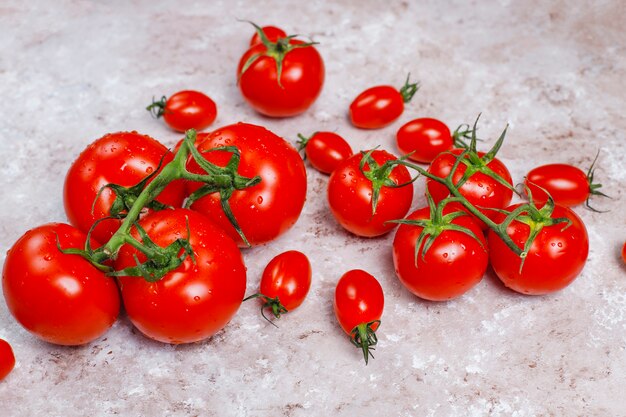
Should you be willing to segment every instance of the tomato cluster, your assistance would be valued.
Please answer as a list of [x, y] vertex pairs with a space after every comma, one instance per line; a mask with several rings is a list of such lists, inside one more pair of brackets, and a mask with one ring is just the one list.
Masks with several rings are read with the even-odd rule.
[[[205, 133], [196, 133], [212, 124], [218, 111], [212, 99], [197, 91], [184, 90], [147, 107], [184, 136], [172, 152], [154, 138], [134, 132], [109, 133], [91, 143], [71, 165], [66, 175], [63, 198], [69, 224], [51, 223], [30, 229], [9, 249], [2, 273], [3, 296], [12, 315], [24, 328], [45, 341], [63, 345], [82, 345], [101, 337], [116, 321], [122, 305], [133, 325], [151, 339], [174, 344], [205, 340], [226, 326], [246, 299], [256, 299], [277, 318], [301, 306], [312, 284], [311, 264], [304, 253], [293, 250], [276, 255], [264, 270], [257, 293], [244, 298], [247, 276], [241, 249], [275, 241], [297, 222], [307, 197], [307, 173], [300, 149], [312, 167], [329, 176], [326, 196], [331, 216], [349, 233], [369, 239], [396, 230], [391, 252], [397, 277], [410, 292], [425, 300], [442, 301], [459, 297], [479, 283], [490, 264], [505, 286], [523, 294], [546, 294], [566, 287], [581, 273], [590, 248], [584, 223], [569, 207], [586, 201], [601, 186], [593, 183], [593, 163], [587, 174], [570, 165], [547, 165], [531, 170], [525, 180], [527, 201], [510, 205], [516, 192], [509, 169], [495, 156], [504, 142], [506, 130], [488, 152], [477, 151], [476, 126], [462, 125], [453, 132], [437, 118], [417, 118], [403, 124], [396, 133], [396, 145], [403, 155], [399, 157], [379, 148], [353, 152], [348, 142], [336, 133], [319, 131], [306, 138], [300, 135], [299, 150], [265, 127], [240, 122]], [[273, 26], [256, 27], [256, 32], [237, 66], [237, 80], [243, 99], [262, 115], [289, 118], [308, 110], [320, 94], [324, 80], [324, 63], [313, 42], [303, 42]], [[354, 345], [361, 348], [366, 364], [376, 344], [384, 303], [383, 286], [367, 271], [350, 270], [337, 280], [333, 304], [337, 320]], [[398, 120], [420, 84], [407, 81], [399, 91], [387, 85], [372, 87], [359, 94], [349, 107], [349, 117], [354, 126], [366, 129], [379, 129]], [[0, 380], [10, 372], [15, 361], [10, 346], [0, 339]], [[414, 180], [426, 176], [425, 203], [408, 215], [414, 199]]]

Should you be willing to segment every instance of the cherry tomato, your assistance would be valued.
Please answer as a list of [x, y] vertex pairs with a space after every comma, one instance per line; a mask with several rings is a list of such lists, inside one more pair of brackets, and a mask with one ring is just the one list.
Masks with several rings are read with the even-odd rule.
[[[197, 138], [197, 148], [210, 162], [225, 167], [233, 154], [223, 151], [204, 152], [217, 147], [234, 146], [240, 150], [241, 158], [237, 171], [240, 175], [250, 178], [260, 175], [261, 181], [256, 185], [240, 190], [234, 191], [228, 202], [233, 214], [241, 229], [252, 246], [268, 242], [276, 238], [286, 231], [297, 221], [305, 202], [307, 185], [305, 168], [302, 159], [295, 149], [283, 139], [263, 127], [244, 123], [239, 123], [218, 129], [209, 134], [199, 134]], [[191, 205], [191, 209], [204, 213], [226, 231], [234, 240], [243, 245], [243, 241], [224, 213], [218, 193], [212, 193], [197, 200]], [[195, 161], [190, 161], [187, 168], [192, 172], [201, 173], [202, 171]], [[187, 184], [189, 193], [199, 189], [200, 183], [191, 182]]]
[[[391, 220], [402, 219], [408, 211], [412, 202], [413, 194], [413, 188], [410, 174], [406, 167], [398, 165], [392, 169], [388, 177], [392, 184], [398, 185], [407, 184], [400, 187], [392, 187], [382, 184], [374, 215], [372, 199], [374, 192], [373, 182], [361, 171], [360, 166], [364, 154], [358, 153], [344, 161], [334, 170], [329, 179], [327, 195], [331, 211], [336, 220], [347, 230], [359, 236], [372, 237], [385, 234], [397, 226], [393, 223], [385, 223]], [[394, 156], [382, 150], [376, 150], [370, 155], [379, 167], [389, 161], [397, 160]], [[372, 171], [371, 164], [365, 164], [364, 169], [366, 173]]]
[[[286, 32], [279, 28], [274, 26], [265, 26], [261, 28], [263, 32], [270, 42], [274, 42], [278, 41], [281, 37], [282, 38], [288, 37], [287, 36]], [[259, 36], [258, 32], [255, 32], [250, 41], [249, 47], [251, 47], [262, 43], [261, 37]]]
[[15, 364], [15, 357], [12, 349], [10, 344], [4, 340], [0, 338], [0, 381], [4, 379], [13, 369]]
[[[229, 322], [240, 306], [246, 288], [246, 271], [241, 254], [235, 242], [207, 218], [199, 213], [184, 209], [174, 209], [150, 213], [138, 222], [152, 241], [160, 247], [165, 247], [180, 238], [188, 238], [194, 256], [185, 258], [183, 263], [156, 282], [149, 282], [140, 276], [118, 277], [125, 309], [132, 323], [147, 337], [166, 343], [174, 344], [195, 342], [208, 338], [220, 330]], [[145, 256], [129, 245], [121, 247], [114, 269], [119, 270], [137, 265], [134, 256], [141, 262], [147, 260]], [[135, 238], [140, 239], [134, 228], [131, 233]]]
[[272, 117], [289, 117], [303, 113], [312, 105], [319, 95], [323, 86], [325, 74], [324, 62], [314, 45], [295, 39], [290, 39], [285, 37], [273, 42], [254, 44], [241, 58], [237, 70], [239, 80], [238, 84], [243, 97], [250, 106], [261, 114]]
[[[86, 234], [69, 225], [58, 223], [50, 223], [28, 231], [17, 241], [9, 251], [3, 269], [3, 289], [6, 302], [10, 312], [24, 328], [38, 337], [48, 342], [61, 345], [78, 345], [88, 343], [103, 335], [114, 323], [118, 315], [120, 304], [118, 290], [114, 281], [79, 255], [61, 253], [57, 246], [57, 239], [61, 248], [85, 248]], [[100, 245], [92, 239], [91, 244], [94, 249]]]
[[[507, 206], [511, 201], [513, 193], [511, 189], [506, 187], [488, 174], [479, 171], [472, 174], [459, 189], [460, 193], [473, 205], [480, 209], [488, 217], [493, 219], [496, 213], [494, 210], [489, 210], [489, 208], [501, 209]], [[441, 153], [434, 159], [429, 167], [427, 172], [444, 179], [451, 171], [456, 159], [456, 155], [462, 154], [463, 150], [457, 148], [445, 153]], [[444, 185], [430, 179], [426, 180], [427, 189], [433, 199], [437, 203], [450, 195], [449, 191]], [[499, 159], [495, 158], [486, 164], [486, 167], [499, 176], [513, 187], [510, 173], [505, 165]], [[453, 176], [453, 181], [456, 185], [463, 177], [468, 166], [461, 162]], [[483, 221], [475, 219], [483, 230], [487, 228]], [[477, 151], [477, 156], [481, 158], [486, 154]]]
[[[454, 230], [443, 230], [432, 242], [424, 255], [425, 240], [421, 241], [418, 252], [416, 246], [424, 227], [419, 225], [401, 224], [396, 233], [393, 243], [393, 257], [396, 274], [404, 286], [411, 292], [419, 297], [433, 301], [445, 301], [461, 296], [480, 282], [488, 266], [489, 260], [486, 241], [480, 228], [468, 214], [454, 218], [451, 223], [456, 226], [460, 226], [471, 233]], [[424, 207], [410, 214], [406, 220], [427, 220], [431, 218], [429, 207]], [[443, 213], [451, 213], [456, 211], [447, 205]]]
[[353, 155], [350, 145], [340, 136], [332, 132], [317, 132], [307, 139], [300, 135], [300, 149], [304, 149], [306, 157], [311, 165], [316, 169], [322, 173], [329, 174], [343, 161]]
[[625, 265], [626, 263], [626, 241], [622, 247], [621, 256], [623, 261]]
[[409, 159], [422, 163], [430, 163], [439, 153], [449, 150], [453, 147], [453, 137], [448, 127], [442, 122], [436, 119], [430, 118], [417, 118], [405, 124], [397, 131], [396, 138], [398, 149], [404, 154], [409, 154]]
[[366, 364], [373, 348], [377, 341], [375, 333], [379, 326], [384, 306], [384, 297], [382, 288], [376, 278], [362, 270], [352, 270], [345, 273], [338, 282], [335, 290], [334, 303], [334, 310], [338, 321], [343, 330], [350, 336], [352, 342], [363, 350], [364, 357]]
[[377, 86], [369, 88], [358, 95], [351, 104], [349, 110], [349, 116], [353, 125], [359, 128], [368, 129], [375, 129], [385, 127], [400, 117], [404, 110], [404, 103], [408, 103], [419, 88], [419, 83], [410, 84], [408, 78], [405, 85], [399, 90], [391, 86], [385, 85]]
[[265, 308], [270, 309], [275, 317], [279, 318], [281, 314], [291, 311], [301, 305], [309, 291], [311, 283], [311, 268], [310, 263], [306, 255], [299, 251], [291, 250], [280, 254], [273, 258], [268, 264], [264, 270], [261, 280], [260, 287], [260, 292], [248, 297], [243, 301], [253, 298], [260, 298], [263, 302], [262, 313]]
[[165, 121], [172, 129], [180, 132], [184, 132], [189, 129], [202, 130], [211, 125], [217, 117], [217, 108], [215, 102], [209, 97], [202, 92], [191, 90], [185, 90], [176, 93], [167, 99], [164, 95], [160, 101], [155, 101], [146, 108], [157, 118], [163, 117]]
[[[570, 284], [579, 274], [583, 268], [587, 259], [589, 246], [587, 232], [582, 220], [569, 208], [556, 205], [552, 214], [551, 218], [567, 218], [572, 224], [560, 223], [543, 227], [533, 242], [524, 261], [523, 267], [520, 273], [521, 259], [490, 229], [488, 236], [488, 242], [492, 267], [502, 282], [512, 290], [525, 294], [536, 295], [549, 293], [560, 290]], [[514, 220], [507, 228], [507, 233], [518, 247], [522, 249], [529, 237], [530, 227], [520, 221]], [[498, 212], [496, 220], [501, 221], [504, 215]], [[516, 204], [505, 209], [511, 211], [520, 205]]]
[[[64, 190], [64, 203], [67, 216], [70, 223], [86, 233], [97, 220], [110, 216], [112, 207], [117, 195], [111, 188], [101, 188], [110, 183], [128, 187], [134, 186], [157, 169], [161, 160], [165, 164], [172, 160], [173, 154], [164, 146], [151, 137], [133, 132], [120, 132], [108, 134], [90, 144], [79, 156], [69, 169], [65, 179]], [[174, 181], [167, 186], [158, 197], [157, 201], [168, 206], [180, 207], [185, 196], [185, 190], [183, 181]], [[122, 222], [116, 219], [108, 219], [99, 222], [90, 235], [100, 242], [107, 242]]]
[[525, 179], [525, 185], [532, 194], [533, 201], [537, 204], [544, 204], [548, 199], [547, 191], [550, 195], [556, 204], [564, 206], [570, 207], [585, 203], [588, 208], [597, 211], [589, 206], [588, 201], [591, 195], [598, 195], [605, 196], [607, 195], [597, 190], [602, 185], [593, 183], [593, 168], [594, 163], [587, 174], [577, 167], [567, 164], [549, 164], [540, 166], [533, 169], [528, 173]]

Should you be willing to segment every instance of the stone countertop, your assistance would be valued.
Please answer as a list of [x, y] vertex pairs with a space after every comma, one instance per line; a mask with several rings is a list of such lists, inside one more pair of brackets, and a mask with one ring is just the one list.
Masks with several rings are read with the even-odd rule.
[[[72, 161], [88, 143], [111, 131], [134, 130], [151, 135], [171, 147], [180, 137], [143, 110], [152, 97], [190, 88], [206, 92], [218, 103], [219, 113], [215, 127], [241, 121], [261, 124], [294, 143], [298, 132], [337, 131], [357, 150], [377, 146], [397, 153], [394, 140], [398, 126], [416, 117], [437, 117], [452, 126], [473, 121], [481, 112], [480, 135], [489, 147], [508, 122], [510, 131], [500, 154], [518, 183], [531, 167], [550, 162], [570, 163], [586, 169], [600, 149], [597, 177], [613, 199], [597, 199], [596, 205], [611, 212], [598, 214], [576, 207], [589, 231], [590, 253], [584, 271], [573, 284], [557, 293], [537, 298], [509, 292], [490, 271], [476, 288], [457, 300], [444, 303], [425, 302], [411, 295], [395, 278], [390, 250], [393, 233], [377, 239], [359, 239], [342, 230], [329, 215], [324, 193], [328, 177], [308, 168], [309, 196], [298, 224], [275, 242], [243, 252], [248, 269], [248, 294], [256, 291], [262, 269], [273, 256], [287, 249], [299, 249], [311, 257], [314, 281], [306, 302], [273, 327], [260, 318], [255, 303], [245, 303], [225, 330], [203, 343], [175, 346], [150, 341], [137, 332], [123, 315], [106, 335], [86, 346], [74, 348], [53, 346], [37, 340], [20, 327], [0, 301], [0, 337], [11, 342], [18, 360], [14, 371], [0, 385], [2, 416], [353, 416], [371, 413], [386, 416], [626, 416], [626, 269], [619, 259], [619, 249], [626, 238], [626, 165], [626, 13], [620, 0], [600, 2], [484, 1], [348, 1], [344, 2], [151, 0], [102, 2], [84, 0], [30, 1], [4, 0], [0, 6], [0, 196], [1, 256], [27, 229], [51, 221], [66, 221], [61, 198], [64, 175]], [[251, 27], [238, 18], [277, 26], [315, 39], [327, 65], [326, 84], [316, 104], [302, 116], [283, 120], [262, 118], [245, 104], [236, 87], [235, 67], [252, 33]], [[379, 278], [387, 299], [375, 359], [367, 366], [336, 323], [331, 304], [335, 283], [345, 271], [358, 267]], [[384, 129], [368, 131], [352, 128], [345, 115], [351, 99], [367, 87], [378, 84], [402, 85], [408, 72], [423, 85], [399, 121]], [[414, 208], [425, 205], [423, 180], [417, 181]]]

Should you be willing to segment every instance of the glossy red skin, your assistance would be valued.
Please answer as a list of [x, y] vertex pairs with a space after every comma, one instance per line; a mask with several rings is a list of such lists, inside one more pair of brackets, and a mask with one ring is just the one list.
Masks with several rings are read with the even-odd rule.
[[[5, 300], [10, 312], [24, 328], [44, 341], [60, 345], [79, 345], [88, 343], [102, 336], [113, 324], [117, 318], [120, 306], [119, 294], [114, 280], [106, 276], [87, 261], [78, 255], [62, 254], [57, 247], [57, 235], [62, 248], [85, 248], [86, 235], [81, 231], [69, 225], [58, 223], [51, 223], [29, 230], [19, 239], [8, 252], [3, 271], [3, 288]], [[92, 247], [97, 248], [99, 244], [92, 240]]]
[[214, 121], [217, 115], [217, 108], [215, 103], [211, 98], [200, 92], [192, 90], [185, 90], [176, 93], [167, 99], [163, 115], [165, 122], [173, 129], [180, 132], [184, 132], [189, 129], [202, 130], [211, 125]]
[[[261, 29], [270, 42], [276, 42], [278, 39], [287, 37], [286, 32], [279, 28], [274, 26], [265, 26]], [[255, 32], [250, 41], [249, 46], [251, 47], [262, 43], [261, 39], [257, 32]]]
[[15, 364], [15, 357], [12, 349], [9, 343], [2, 339], [0, 339], [0, 381], [4, 379], [13, 369]]
[[[293, 49], [284, 56], [280, 86], [278, 81], [276, 61], [272, 57], [264, 56], [258, 58], [242, 75], [241, 70], [249, 58], [255, 55], [264, 53], [268, 49], [262, 44], [256, 44], [243, 54], [240, 60], [237, 72], [240, 76], [238, 84], [243, 97], [250, 106], [258, 112], [268, 117], [290, 117], [303, 113], [313, 104], [321, 92], [324, 83], [325, 71], [323, 59], [314, 46]], [[305, 42], [293, 39], [289, 44], [301, 44]]]
[[301, 305], [309, 291], [311, 283], [311, 265], [306, 255], [299, 251], [291, 250], [280, 254], [273, 258], [268, 264], [264, 270], [261, 280], [260, 287], [260, 293], [270, 298], [278, 298], [281, 303], [289, 312]]
[[[345, 273], [338, 282], [335, 290], [334, 301], [334, 310], [338, 321], [344, 332], [350, 335], [354, 328], [361, 324], [368, 323], [381, 319], [384, 307], [384, 296], [382, 288], [379, 282], [370, 274], [362, 270], [352, 270]], [[375, 331], [379, 327], [379, 323], [374, 323], [370, 328]]]
[[355, 127], [366, 129], [376, 129], [384, 127], [390, 124], [400, 117], [404, 109], [404, 102], [402, 96], [398, 90], [391, 86], [382, 85], [369, 88], [358, 95], [351, 104], [349, 110], [349, 116], [352, 123]]
[[[195, 257], [195, 264], [188, 256], [177, 269], [168, 273], [159, 281], [151, 283], [140, 277], [118, 277], [124, 306], [131, 321], [146, 337], [169, 344], [190, 343], [206, 339], [222, 329], [232, 318], [240, 306], [246, 287], [246, 270], [239, 248], [222, 230], [201, 214], [185, 209], [155, 211], [139, 222], [157, 246], [165, 247], [178, 238], [187, 238], [187, 218], [191, 235], [190, 241]], [[121, 249], [115, 265], [116, 271], [135, 265], [134, 254], [143, 262], [146, 257], [126, 244]], [[138, 237], [133, 227], [132, 236]]]
[[547, 194], [542, 190], [538, 186], [548, 191], [552, 197], [556, 204], [569, 207], [575, 206], [584, 203], [589, 196], [590, 189], [587, 177], [585, 173], [577, 167], [566, 164], [550, 164], [533, 168], [527, 175], [525, 179], [525, 184], [531, 191], [534, 202], [538, 204], [544, 204], [548, 199]]
[[399, 150], [404, 154], [410, 154], [409, 159], [422, 163], [430, 163], [440, 153], [452, 149], [453, 145], [453, 139], [449, 128], [442, 122], [436, 119], [430, 118], [417, 118], [405, 124], [397, 131], [396, 138], [396, 142]]
[[[102, 190], [92, 211], [92, 205], [102, 186], [112, 183], [124, 186], [134, 186], [158, 167], [160, 161], [163, 157], [163, 165], [173, 160], [173, 154], [164, 146], [151, 137], [133, 132], [120, 132], [106, 135], [90, 144], [78, 157], [69, 169], [65, 179], [64, 190], [64, 203], [66, 214], [70, 223], [84, 232], [87, 233], [96, 220], [109, 216], [111, 207], [116, 197], [115, 193], [109, 188]], [[156, 200], [174, 207], [180, 207], [185, 196], [185, 189], [182, 181], [175, 181], [166, 187]], [[100, 242], [107, 242], [122, 222], [115, 219], [107, 219], [99, 223], [94, 229], [91, 236]]]
[[[391, 223], [384, 223], [390, 220], [403, 219], [412, 204], [413, 188], [412, 184], [397, 188], [382, 186], [376, 211], [372, 217], [372, 184], [359, 169], [362, 153], [357, 153], [340, 164], [330, 176], [327, 193], [328, 202], [332, 213], [335, 218], [345, 229], [358, 236], [367, 237], [379, 236], [388, 232], [398, 225]], [[390, 179], [397, 184], [404, 184], [411, 180], [410, 172], [403, 166], [397, 166], [391, 172]], [[380, 166], [387, 161], [396, 159], [393, 155], [381, 150], [375, 150], [371, 155]], [[364, 168], [367, 172], [370, 167], [366, 164]]]
[[354, 154], [349, 144], [340, 136], [332, 132], [316, 132], [309, 140], [306, 145], [305, 150], [306, 158], [313, 167], [322, 173], [329, 174], [343, 161]]
[[[537, 295], [551, 293], [562, 289], [568, 285], [577, 277], [584, 267], [588, 255], [589, 245], [586, 229], [582, 221], [571, 209], [556, 205], [552, 218], [568, 217], [573, 223], [564, 229], [565, 223], [544, 227], [532, 244], [523, 266], [522, 273], [519, 272], [521, 260], [504, 243], [493, 231], [489, 230], [488, 239], [491, 264], [498, 277], [508, 288], [524, 294]], [[518, 247], [523, 248], [529, 233], [529, 227], [514, 220], [507, 229], [507, 234], [511, 237]], [[511, 211], [520, 205], [518, 204], [506, 208]]]
[[[473, 205], [480, 209], [482, 213], [493, 220], [496, 212], [485, 208], [493, 208], [502, 209], [510, 204], [513, 192], [492, 178], [484, 174], [477, 172], [468, 179], [460, 188], [460, 193]], [[428, 172], [444, 179], [450, 172], [456, 157], [446, 152], [438, 155], [428, 168]], [[449, 196], [449, 190], [443, 185], [431, 179], [426, 180], [427, 189], [436, 203]], [[510, 173], [504, 164], [495, 157], [487, 166], [510, 184], [512, 184], [512, 179]], [[453, 180], [455, 184], [459, 182], [466, 170], [466, 166], [461, 162], [456, 171]], [[484, 230], [488, 229], [485, 223], [475, 218], [480, 227]], [[462, 153], [462, 149], [453, 149], [449, 152], [455, 155]], [[478, 155], [482, 157], [484, 153], [478, 151]]]
[[[241, 160], [238, 171], [240, 175], [251, 178], [259, 174], [262, 179], [258, 185], [241, 190], [235, 191], [229, 201], [234, 216], [251, 245], [258, 245], [275, 239], [290, 228], [298, 219], [305, 202], [307, 186], [305, 165], [298, 152], [286, 141], [263, 127], [244, 123], [239, 123], [218, 129], [209, 134], [199, 134], [197, 138], [197, 147], [201, 152], [220, 146], [236, 146], [241, 152]], [[245, 244], [223, 213], [218, 193], [214, 193], [196, 201], [191, 208], [208, 216], [228, 233], [241, 247]], [[232, 154], [222, 151], [203, 153], [209, 161], [224, 167]], [[191, 172], [202, 173], [195, 161], [190, 161], [187, 166]], [[191, 182], [187, 184], [189, 193], [196, 190], [201, 183]]]
[[622, 247], [621, 253], [622, 259], [625, 265], [626, 263], [626, 241]]
[[[456, 298], [464, 294], [480, 282], [488, 266], [489, 261], [486, 241], [480, 228], [468, 214], [454, 219], [452, 223], [462, 226], [472, 231], [479, 241], [462, 232], [447, 230], [441, 233], [432, 244], [422, 259], [423, 243], [418, 253], [417, 264], [415, 257], [415, 248], [417, 240], [423, 228], [419, 226], [401, 224], [396, 233], [393, 244], [393, 258], [396, 275], [405, 287], [412, 293], [421, 298], [433, 301], [444, 301]], [[429, 208], [425, 207], [417, 210], [409, 215], [406, 219], [430, 219]], [[446, 206], [444, 213], [452, 212]]]

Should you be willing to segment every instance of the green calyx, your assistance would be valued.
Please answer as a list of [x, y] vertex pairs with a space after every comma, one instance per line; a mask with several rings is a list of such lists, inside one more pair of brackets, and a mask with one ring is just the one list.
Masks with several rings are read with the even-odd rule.
[[595, 165], [597, 161], [600, 151], [598, 150], [594, 159], [586, 174], [587, 180], [589, 187], [589, 195], [585, 202], [584, 207], [592, 211], [599, 213], [606, 212], [594, 208], [589, 204], [591, 196], [600, 196], [610, 198], [612, 198], [598, 189], [602, 187], [602, 184], [594, 183]]
[[412, 83], [409, 82], [410, 77], [410, 73], [409, 73], [406, 80], [404, 85], [400, 88], [399, 92], [402, 97], [404, 103], [410, 102], [414, 95], [419, 90], [421, 86], [420, 82]]
[[166, 96], [162, 96], [160, 100], [157, 101], [153, 96], [152, 103], [146, 107], [146, 110], [150, 112], [153, 117], [158, 119], [158, 118], [162, 117], [165, 113], [165, 109], [167, 101], [167, 97]]
[[318, 132], [315, 132], [308, 137], [306, 137], [300, 133], [297, 134], [297, 135], [299, 139], [296, 143], [298, 145], [297, 148], [298, 152], [300, 152], [305, 149], [308, 143]]
[[244, 302], [251, 299], [257, 298], [261, 298], [263, 302], [261, 309], [261, 314], [264, 319], [276, 327], [279, 327], [265, 315], [264, 310], [269, 309], [272, 313], [275, 318], [278, 319], [282, 316], [280, 315], [287, 313], [288, 311], [281, 303], [278, 296], [272, 298], [260, 293], [256, 293], [243, 299]]
[[350, 340], [354, 345], [362, 350], [365, 362], [367, 366], [370, 355], [373, 359], [374, 357], [372, 351], [376, 349], [374, 347], [378, 341], [375, 331], [372, 329], [375, 324], [377, 328], [381, 325], [381, 320], [375, 320], [370, 322], [357, 325], [350, 333]]
[[282, 38], [280, 38], [275, 42], [270, 41], [265, 34], [261, 27], [252, 22], [247, 22], [253, 25], [259, 36], [262, 43], [265, 47], [266, 51], [257, 53], [249, 57], [242, 67], [242, 68], [238, 76], [238, 82], [246, 71], [259, 59], [262, 57], [270, 57], [276, 62], [277, 78], [277, 82], [280, 87], [283, 88], [281, 80], [282, 75], [283, 63], [286, 55], [294, 49], [310, 47], [319, 43], [316, 42], [300, 43], [294, 44], [290, 41], [299, 35], [292, 35]]

